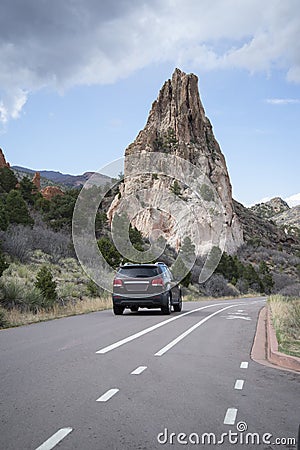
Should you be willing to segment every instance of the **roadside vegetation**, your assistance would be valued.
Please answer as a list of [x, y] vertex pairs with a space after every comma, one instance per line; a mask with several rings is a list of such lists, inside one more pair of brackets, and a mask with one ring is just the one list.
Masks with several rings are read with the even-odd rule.
[[300, 357], [300, 297], [287, 297], [279, 295], [274, 295], [269, 297], [268, 303], [271, 313], [272, 322], [275, 330], [278, 343], [278, 348], [280, 352], [295, 356]]
[[[0, 328], [103, 309], [111, 307], [110, 296], [89, 279], [77, 261], [73, 246], [71, 232], [73, 211], [79, 193], [79, 189], [66, 189], [63, 195], [58, 195], [49, 200], [45, 199], [27, 176], [18, 180], [10, 167], [0, 168]], [[233, 256], [224, 253], [214, 274], [204, 283], [199, 285], [198, 278], [204, 263], [198, 258], [192, 269], [181, 282], [185, 295], [184, 300], [198, 300], [210, 298], [218, 298], [222, 299], [240, 296], [279, 294], [286, 296], [300, 296], [300, 251], [294, 252], [281, 248], [271, 250], [264, 247], [258, 242], [249, 241], [239, 249], [237, 255]], [[118, 192], [123, 177], [119, 177], [119, 184], [110, 190], [106, 187], [92, 187], [89, 192], [91, 198], [97, 198], [100, 191], [108, 192], [96, 215], [95, 232], [98, 246], [108, 263], [115, 268], [126, 261], [116, 248], [112, 240], [110, 227], [107, 220], [106, 211]], [[174, 249], [167, 245], [164, 253], [160, 259], [171, 267], [174, 263], [174, 272], [182, 273], [182, 264]], [[135, 250], [143, 251], [149, 247], [149, 243], [135, 227], [129, 226], [129, 237]], [[181, 250], [192, 259], [194, 247], [189, 238], [185, 238]], [[175, 145], [171, 131], [164, 145]], [[172, 188], [179, 196], [181, 187], [174, 184]]]

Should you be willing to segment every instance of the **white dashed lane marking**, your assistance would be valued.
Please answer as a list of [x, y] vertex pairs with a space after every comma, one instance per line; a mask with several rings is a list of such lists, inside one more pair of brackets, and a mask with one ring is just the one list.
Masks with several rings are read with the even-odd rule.
[[228, 409], [225, 416], [224, 420], [224, 424], [229, 425], [234, 425], [235, 423], [237, 413], [237, 409], [235, 408], [228, 408]]
[[245, 369], [249, 368], [248, 367], [248, 362], [241, 362], [240, 367], [240, 368]]
[[143, 371], [147, 369], [147, 366], [139, 366], [139, 367], [135, 369], [135, 370], [130, 373], [133, 375], [140, 375]]
[[107, 401], [116, 394], [119, 390], [119, 389], [114, 388], [109, 390], [96, 400], [98, 402], [105, 402]]
[[236, 380], [236, 382], [234, 388], [234, 389], [241, 390], [243, 389], [244, 384], [244, 380]]
[[68, 427], [69, 428], [63, 428], [59, 430], [35, 450], [50, 450], [52, 449], [60, 442], [70, 433], [72, 432], [72, 428]]

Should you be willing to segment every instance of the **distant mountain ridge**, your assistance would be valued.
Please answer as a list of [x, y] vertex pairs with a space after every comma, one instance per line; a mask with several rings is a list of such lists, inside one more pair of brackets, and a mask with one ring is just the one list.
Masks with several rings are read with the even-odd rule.
[[[85, 182], [96, 172], [86, 172], [81, 175], [76, 175], [64, 174], [58, 171], [41, 170], [40, 173], [42, 179], [48, 180], [52, 182], [51, 184], [56, 184], [70, 188], [74, 188], [79, 187], [85, 184]], [[12, 169], [18, 173], [26, 174], [30, 175], [34, 175], [36, 171], [31, 169], [26, 168], [19, 166], [13, 166]], [[108, 182], [110, 182], [111, 178], [107, 176], [102, 174], [98, 174], [100, 181], [104, 186]]]

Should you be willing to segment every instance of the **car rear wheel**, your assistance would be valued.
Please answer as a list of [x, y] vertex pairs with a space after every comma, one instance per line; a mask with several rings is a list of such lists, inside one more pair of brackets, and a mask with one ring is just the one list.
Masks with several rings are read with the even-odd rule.
[[133, 306], [130, 308], [131, 312], [137, 312], [139, 308], [138, 306]]
[[113, 305], [113, 311], [115, 315], [122, 315], [124, 311], [124, 307], [117, 305]]
[[170, 315], [171, 313], [171, 308], [172, 306], [171, 301], [171, 297], [169, 292], [168, 295], [167, 304], [161, 308], [162, 313], [166, 315]]
[[179, 302], [178, 304], [174, 304], [173, 306], [174, 310], [174, 312], [180, 312], [182, 309], [182, 299], [180, 296]]

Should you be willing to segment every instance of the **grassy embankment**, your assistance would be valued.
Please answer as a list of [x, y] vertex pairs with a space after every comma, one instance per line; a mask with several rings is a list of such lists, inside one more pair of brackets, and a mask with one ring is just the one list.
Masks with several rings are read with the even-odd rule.
[[278, 343], [278, 350], [283, 353], [295, 356], [300, 357], [300, 298], [290, 297], [286, 297], [278, 295], [274, 295], [269, 297], [268, 303], [271, 313], [272, 322], [275, 330]]
[[[111, 308], [112, 306], [110, 295], [97, 287], [85, 274], [76, 260], [72, 258], [61, 259], [59, 263], [55, 264], [50, 261], [50, 257], [37, 250], [34, 255], [33, 260], [30, 264], [24, 264], [17, 262], [11, 263], [8, 269], [2, 274], [0, 285], [0, 328], [12, 327], [69, 316], [87, 313]], [[34, 286], [38, 271], [44, 265], [50, 268], [57, 286], [57, 300], [51, 308], [45, 309], [39, 306], [40, 299], [40, 294]]]

